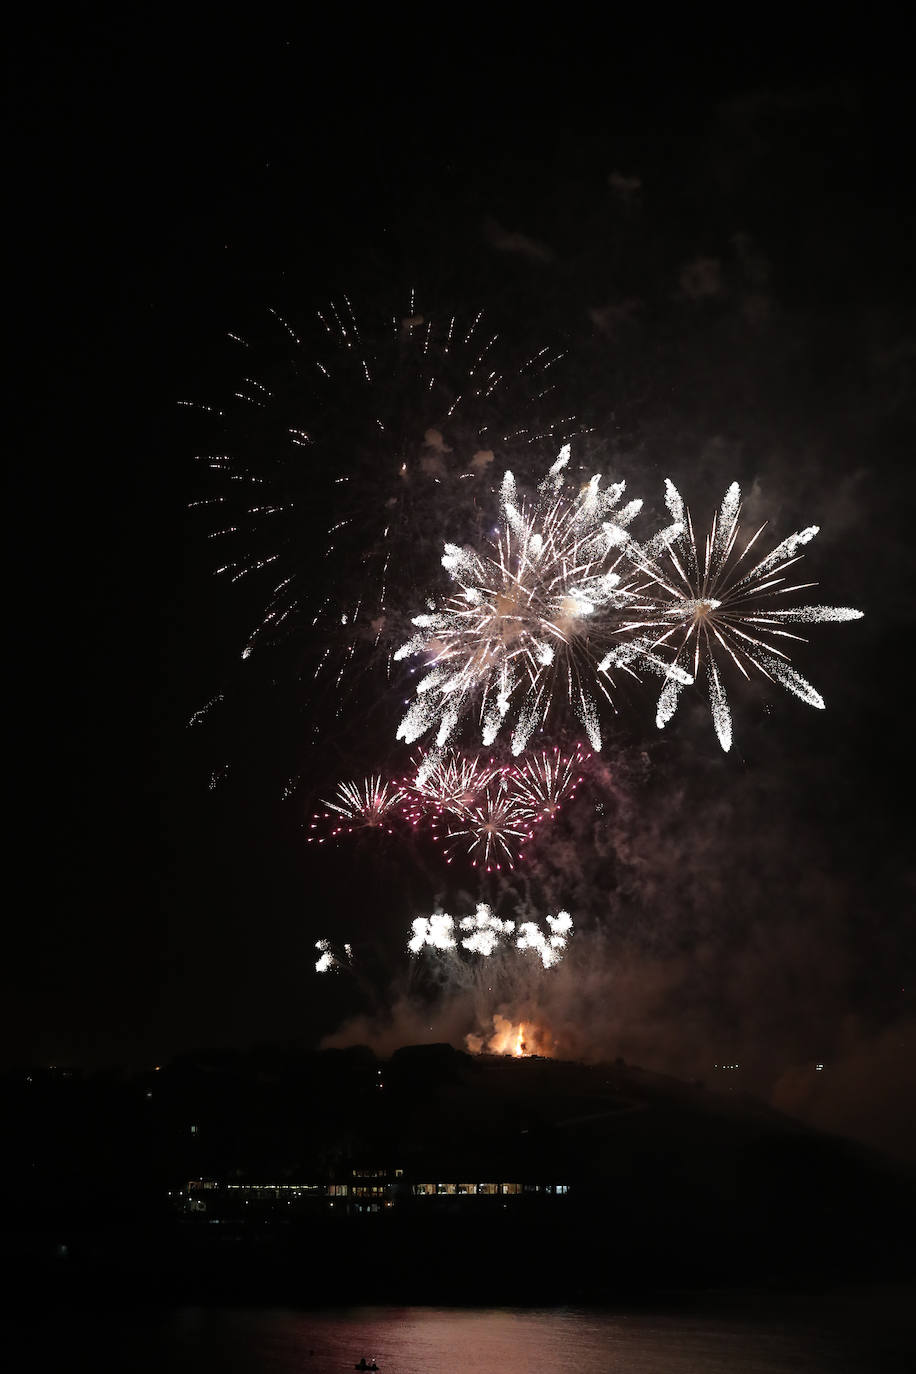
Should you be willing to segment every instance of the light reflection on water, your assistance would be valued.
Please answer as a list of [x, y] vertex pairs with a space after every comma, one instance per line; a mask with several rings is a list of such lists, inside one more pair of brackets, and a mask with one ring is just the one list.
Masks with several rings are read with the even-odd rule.
[[608, 1374], [847, 1374], [905, 1369], [904, 1304], [804, 1301], [778, 1304], [763, 1298], [760, 1303], [713, 1314], [688, 1311], [668, 1314], [567, 1309], [354, 1308], [329, 1311], [193, 1308], [99, 1315], [59, 1313], [51, 1335], [37, 1333], [28, 1367], [43, 1368], [53, 1349], [67, 1353], [66, 1367], [149, 1374], [153, 1371], [249, 1374], [331, 1374], [352, 1369], [360, 1357], [375, 1358], [382, 1374], [530, 1374]]

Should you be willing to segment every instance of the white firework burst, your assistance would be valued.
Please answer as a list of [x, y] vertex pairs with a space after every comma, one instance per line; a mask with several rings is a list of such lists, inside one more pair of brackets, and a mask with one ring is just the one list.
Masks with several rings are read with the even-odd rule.
[[332, 683], [334, 698], [353, 689], [360, 662], [378, 663], [405, 633], [397, 621], [398, 589], [434, 573], [442, 541], [458, 522], [463, 539], [477, 530], [476, 509], [481, 490], [492, 491], [492, 465], [510, 458], [525, 470], [580, 427], [573, 417], [555, 413], [554, 376], [563, 354], [549, 347], [516, 355], [481, 309], [465, 317], [425, 313], [412, 289], [395, 310], [370, 311], [362, 321], [345, 294], [297, 322], [271, 310], [249, 339], [229, 335], [244, 375], [218, 409], [208, 406], [210, 443], [198, 456], [202, 485], [189, 505], [199, 512], [217, 554], [213, 569], [225, 582], [258, 583], [262, 608], [240, 653], [247, 660], [263, 646], [290, 644], [302, 653], [303, 631], [313, 631], [309, 666], [316, 683]]
[[[645, 611], [633, 619], [630, 628], [638, 635], [647, 635], [651, 653], [675, 648], [674, 667], [690, 671], [695, 679], [704, 664], [713, 723], [722, 749], [728, 751], [732, 742], [731, 714], [717, 656], [725, 654], [749, 680], [751, 667], [813, 707], [824, 709], [824, 698], [789, 664], [783, 641], [805, 639], [784, 626], [860, 619], [863, 613], [852, 608], [813, 605], [781, 606], [773, 600], [817, 585], [810, 582], [788, 584], [785, 574], [803, 555], [798, 552], [818, 534], [819, 526], [809, 526], [791, 535], [750, 568], [743, 562], [765, 527], [761, 525], [735, 557], [742, 497], [737, 481], [729, 487], [707, 536], [702, 560], [699, 555], [691, 517], [675, 485], [666, 480], [666, 503], [677, 530], [662, 551], [632, 545], [628, 557], [651, 579], [642, 592], [646, 599]], [[680, 674], [670, 673], [658, 699], [656, 722], [661, 729], [673, 718], [684, 683]]]
[[562, 959], [573, 928], [571, 916], [566, 911], [560, 911], [556, 917], [547, 914], [546, 918], [549, 934], [545, 935], [538, 924], [532, 921], [520, 923], [516, 944], [519, 949], [532, 949], [537, 952], [545, 969], [553, 966]]
[[418, 917], [412, 923], [408, 947], [410, 953], [417, 954], [424, 949], [432, 949], [445, 958], [446, 969], [457, 985], [469, 983], [469, 970], [460, 957], [460, 949], [488, 960], [498, 952], [510, 949], [536, 951], [544, 969], [551, 968], [562, 960], [573, 931], [573, 920], [566, 910], [546, 916], [547, 932], [534, 920], [518, 922], [497, 917], [487, 904], [479, 903], [474, 915], [456, 919], [446, 912], [437, 911], [428, 917]]
[[572, 499], [560, 491], [571, 451], [567, 444], [539, 487], [533, 506], [519, 500], [511, 471], [506, 473], [501, 488], [501, 518], [488, 554], [446, 544], [442, 563], [458, 590], [439, 607], [412, 619], [418, 633], [398, 650], [395, 659], [425, 654], [429, 670], [417, 684], [416, 696], [399, 726], [398, 737], [410, 742], [436, 728], [436, 745], [441, 748], [451, 737], [465, 714], [476, 709], [484, 745], [490, 746], [508, 721], [512, 723], [511, 753], [520, 754], [559, 698], [574, 711], [596, 751], [601, 747], [599, 699], [610, 701], [610, 668], [641, 659], [666, 674], [670, 668], [641, 642], [615, 642], [626, 612], [636, 605], [636, 590], [617, 569], [630, 575], [626, 553], [634, 543], [626, 529], [641, 507], [638, 499], [621, 506], [625, 483], [602, 489], [596, 475]]
[[475, 914], [461, 918], [459, 926], [462, 935], [461, 948], [488, 957], [501, 947], [505, 939], [514, 933], [516, 923], [511, 920], [501, 920], [486, 903], [478, 903]]
[[319, 957], [316, 961], [315, 966], [316, 973], [336, 972], [352, 965], [352, 947], [348, 942], [341, 947], [342, 952], [336, 952], [331, 942], [325, 938], [315, 941], [315, 947], [319, 952]]
[[429, 917], [418, 917], [412, 923], [412, 933], [408, 943], [408, 952], [417, 953], [426, 946], [441, 951], [454, 949], [457, 944], [454, 933], [454, 919], [448, 913], [435, 912]]

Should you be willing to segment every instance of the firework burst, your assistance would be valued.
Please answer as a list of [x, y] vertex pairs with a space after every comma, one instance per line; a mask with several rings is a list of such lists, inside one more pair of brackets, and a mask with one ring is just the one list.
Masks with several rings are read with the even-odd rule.
[[457, 920], [449, 914], [441, 911], [413, 920], [408, 946], [409, 953], [416, 954], [425, 949], [431, 949], [447, 957], [452, 979], [457, 986], [466, 985], [475, 978], [475, 965], [462, 959], [459, 951], [465, 951], [486, 960], [509, 949], [536, 952], [544, 969], [552, 967], [562, 959], [574, 929], [570, 913], [563, 911], [546, 916], [547, 932], [534, 920], [518, 921], [498, 918], [487, 904], [479, 903], [474, 914]]
[[352, 946], [346, 942], [338, 951], [328, 939], [322, 938], [315, 942], [315, 948], [320, 952], [315, 964], [315, 973], [334, 973], [346, 968], [352, 967]]
[[563, 754], [558, 747], [551, 751], [541, 751], [526, 759], [510, 772], [510, 785], [516, 798], [520, 814], [533, 823], [554, 818], [559, 808], [566, 800], [571, 799], [582, 780], [581, 770], [590, 756], [577, 746], [570, 755]]
[[208, 481], [191, 505], [208, 522], [218, 576], [232, 583], [257, 584], [261, 609], [240, 650], [246, 660], [262, 646], [292, 646], [298, 675], [333, 687], [335, 714], [365, 668], [382, 664], [405, 631], [397, 613], [406, 591], [432, 576], [444, 537], [480, 537], [480, 511], [492, 495], [492, 465], [510, 460], [525, 471], [578, 427], [573, 418], [560, 416], [552, 392], [558, 352], [545, 349], [512, 357], [482, 311], [467, 316], [423, 314], [412, 291], [406, 308], [368, 322], [360, 321], [346, 295], [318, 310], [300, 326], [270, 311], [264, 338], [229, 337], [246, 371], [222, 408], [205, 407], [218, 431], [199, 461]]
[[373, 831], [388, 835], [409, 830], [426, 834], [445, 849], [449, 863], [460, 854], [489, 873], [511, 868], [524, 856], [524, 848], [541, 822], [554, 820], [562, 803], [572, 797], [583, 777], [579, 771], [590, 757], [578, 747], [566, 755], [557, 748], [524, 758], [518, 765], [447, 750], [414, 757], [415, 775], [396, 782], [376, 774], [361, 781], [339, 783], [335, 800], [323, 802], [327, 810], [314, 814], [311, 820], [309, 842], [319, 843], [356, 832]]
[[315, 832], [308, 837], [309, 842], [323, 843], [325, 839], [364, 830], [381, 831], [390, 835], [394, 833], [394, 823], [403, 816], [403, 804], [407, 796], [401, 786], [373, 775], [360, 782], [345, 782], [338, 785], [336, 800], [323, 802], [329, 810], [314, 814], [310, 829]]
[[532, 836], [532, 823], [519, 799], [511, 790], [505, 773], [500, 773], [475, 800], [459, 809], [450, 809], [451, 821], [444, 840], [449, 862], [456, 852], [464, 853], [475, 867], [480, 866], [487, 872], [498, 871], [504, 867], [511, 868], [523, 857], [523, 846]]
[[[665, 557], [633, 545], [629, 557], [651, 580], [641, 592], [646, 599], [642, 611], [629, 626], [637, 635], [648, 634], [653, 653], [668, 645], [675, 648], [675, 666], [691, 671], [695, 679], [704, 665], [712, 719], [722, 749], [728, 751], [732, 742], [731, 714], [718, 660], [724, 653], [748, 680], [751, 667], [810, 705], [823, 710], [825, 703], [818, 691], [790, 665], [784, 645], [786, 640], [804, 641], [804, 637], [783, 628], [787, 625], [859, 620], [863, 612], [846, 607], [773, 605], [775, 600], [817, 585], [809, 582], [787, 584], [786, 571], [804, 556], [798, 552], [816, 536], [819, 526], [809, 526], [788, 537], [748, 570], [745, 560], [766, 525], [755, 531], [735, 557], [740, 528], [741, 493], [737, 482], [729, 486], [706, 540], [702, 559], [699, 554], [691, 517], [674, 483], [666, 481], [666, 504], [679, 530], [666, 546]], [[657, 705], [657, 726], [664, 727], [675, 713], [683, 686], [680, 676], [670, 675], [663, 686]]]
[[[442, 563], [459, 589], [440, 606], [412, 619], [418, 632], [395, 653], [396, 660], [424, 654], [429, 669], [416, 685], [416, 697], [399, 726], [398, 737], [410, 742], [435, 729], [438, 748], [448, 741], [467, 712], [477, 711], [484, 746], [490, 746], [507, 722], [512, 722], [511, 751], [519, 755], [559, 701], [573, 709], [595, 750], [600, 749], [599, 699], [610, 701], [610, 668], [641, 659], [665, 673], [673, 671], [640, 640], [619, 641], [627, 610], [637, 603], [625, 552], [635, 545], [626, 529], [642, 505], [638, 499], [622, 506], [623, 481], [603, 490], [596, 475], [572, 499], [562, 494], [563, 473], [571, 454], [567, 444], [539, 487], [533, 506], [518, 500], [513, 474], [506, 472], [501, 489], [501, 521], [486, 555], [447, 542]], [[678, 676], [689, 682], [689, 676], [678, 668]]]
[[548, 930], [546, 934], [535, 921], [522, 922], [519, 926], [516, 944], [519, 949], [532, 949], [537, 952], [545, 969], [555, 966], [562, 958], [574, 925], [568, 912], [562, 911], [555, 916], [547, 915], [546, 920]]
[[502, 770], [492, 759], [483, 763], [478, 756], [464, 756], [453, 750], [431, 750], [415, 759], [416, 771], [412, 779], [406, 780], [404, 785], [415, 800], [419, 811], [429, 809], [461, 811], [476, 802], [481, 794]]

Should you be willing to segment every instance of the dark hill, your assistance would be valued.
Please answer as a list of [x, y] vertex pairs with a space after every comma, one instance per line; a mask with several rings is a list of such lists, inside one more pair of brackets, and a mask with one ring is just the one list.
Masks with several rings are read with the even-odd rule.
[[[906, 1278], [912, 1273], [916, 1195], [912, 1173], [860, 1146], [812, 1130], [739, 1093], [720, 1093], [622, 1064], [588, 1065], [544, 1059], [474, 1056], [435, 1045], [408, 1047], [382, 1062], [367, 1050], [188, 1056], [157, 1073], [130, 1079], [70, 1079], [5, 1083], [15, 1183], [4, 1204], [21, 1275], [41, 1286], [53, 1275], [66, 1292], [119, 1289], [170, 1296], [299, 1301], [611, 1301], [616, 1293], [761, 1283], [795, 1286]], [[219, 1212], [223, 1200], [245, 1196], [238, 1188], [258, 1184], [323, 1185], [308, 1207], [281, 1201], [267, 1210]], [[203, 1214], [174, 1209], [189, 1179], [205, 1177], [217, 1185]], [[378, 1209], [369, 1211], [353, 1182], [374, 1177], [380, 1185]]]

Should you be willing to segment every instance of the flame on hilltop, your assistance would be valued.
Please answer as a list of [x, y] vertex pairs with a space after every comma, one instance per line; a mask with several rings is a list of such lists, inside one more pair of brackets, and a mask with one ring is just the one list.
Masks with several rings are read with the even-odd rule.
[[468, 1034], [465, 1043], [469, 1052], [477, 1054], [495, 1054], [516, 1057], [552, 1057], [554, 1046], [548, 1031], [529, 1022], [515, 1022], [497, 1013], [493, 1018], [493, 1028], [490, 1034]]

